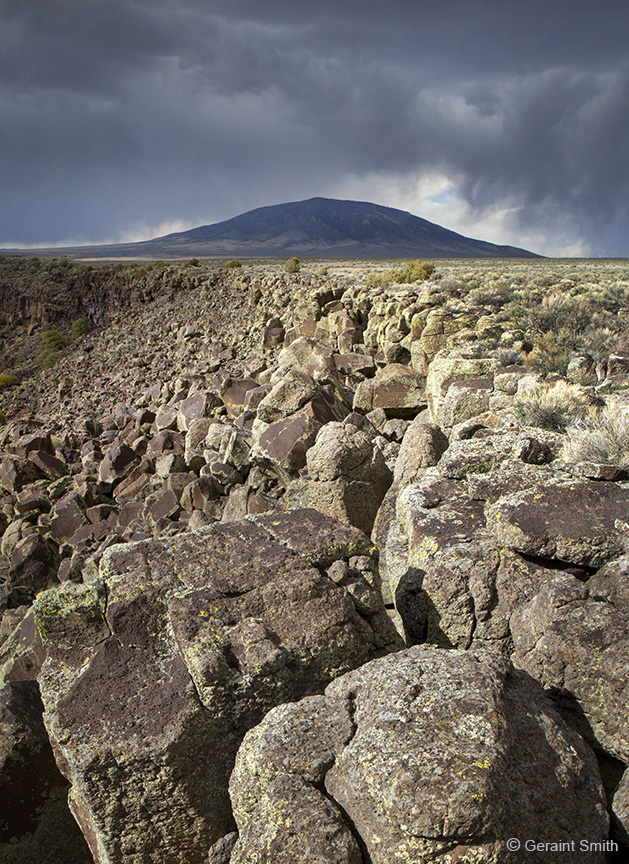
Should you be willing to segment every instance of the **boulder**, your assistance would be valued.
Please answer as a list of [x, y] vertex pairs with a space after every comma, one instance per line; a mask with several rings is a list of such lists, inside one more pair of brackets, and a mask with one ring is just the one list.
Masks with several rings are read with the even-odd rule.
[[[546, 836], [570, 853], [553, 854], [553, 861], [573, 863], [572, 843], [576, 837], [597, 845], [590, 856], [602, 864], [608, 831], [605, 797], [595, 757], [583, 740], [564, 722], [538, 684], [502, 658], [490, 653], [443, 651], [418, 646], [372, 662], [332, 682], [323, 694], [272, 709], [260, 724], [244, 737], [230, 782], [230, 792], [240, 833], [232, 855], [232, 864], [260, 861], [300, 861], [430, 864], [436, 860], [470, 862], [544, 861], [546, 857], [523, 853], [515, 858], [507, 846], [507, 838], [537, 838], [542, 824]], [[353, 841], [366, 852], [359, 858]]]
[[487, 524], [499, 544], [528, 555], [591, 567], [599, 567], [624, 553], [624, 521], [629, 510], [629, 488], [624, 488], [615, 483], [586, 480], [581, 481], [556, 478], [549, 482], [506, 494], [486, 508]]
[[388, 418], [397, 417], [405, 419], [413, 419], [426, 405], [425, 391], [425, 377], [408, 366], [394, 363], [390, 363], [378, 370], [374, 378], [364, 380], [357, 387], [353, 403], [354, 410], [366, 414], [375, 409], [381, 408], [385, 410]]
[[246, 404], [246, 395], [249, 391], [258, 388], [257, 382], [250, 378], [245, 378], [239, 379], [228, 377], [224, 381], [219, 390], [219, 394], [226, 408], [229, 417], [234, 418], [238, 416], [245, 410]]
[[114, 441], [107, 450], [100, 465], [99, 472], [99, 480], [103, 483], [114, 483], [127, 475], [139, 460], [136, 452], [127, 445], [119, 441]]
[[288, 369], [297, 369], [316, 381], [322, 383], [334, 382], [337, 376], [336, 367], [334, 362], [332, 348], [316, 339], [302, 336], [293, 341], [280, 352], [278, 359], [279, 368], [275, 374], [278, 379], [284, 376]]
[[254, 447], [254, 452], [257, 457], [265, 459], [291, 472], [296, 472], [306, 465], [306, 452], [314, 443], [318, 432], [325, 424], [338, 419], [339, 405], [331, 396], [323, 391], [319, 391], [303, 408], [287, 417], [269, 424], [260, 432]]
[[564, 574], [539, 590], [533, 598], [515, 610], [511, 620], [511, 628], [514, 645], [513, 662], [537, 679], [552, 695], [559, 709], [591, 744], [627, 764], [629, 760], [629, 720], [626, 709], [626, 695], [629, 679], [626, 660], [629, 647], [627, 617], [611, 604], [591, 596], [586, 585], [568, 574]]
[[351, 424], [330, 422], [319, 431], [315, 443], [306, 454], [308, 478], [296, 481], [288, 488], [285, 498], [287, 507], [312, 507], [328, 515], [349, 523], [370, 534], [379, 507], [392, 480], [392, 476], [386, 464], [381, 450], [373, 444], [367, 435]]
[[485, 377], [499, 367], [499, 361], [494, 358], [479, 358], [465, 348], [451, 351], [443, 350], [431, 361], [426, 381], [426, 398], [431, 414], [432, 420], [439, 425], [443, 425], [443, 411], [446, 395], [451, 385], [455, 383], [461, 384], [472, 378], [479, 377]]
[[257, 417], [265, 423], [272, 423], [277, 420], [285, 418], [297, 411], [313, 398], [319, 388], [311, 377], [297, 369], [289, 369], [286, 373], [261, 400], [257, 408]]
[[[262, 525], [248, 522], [211, 524], [200, 533], [188, 532], [165, 540], [110, 547], [101, 558], [100, 579], [80, 585], [65, 584], [39, 597], [34, 610], [48, 656], [39, 677], [46, 712], [45, 720], [60, 766], [72, 784], [71, 806], [97, 862], [136, 864], [145, 861], [193, 864], [206, 860], [208, 848], [234, 828], [226, 786], [242, 735], [275, 704], [317, 692], [338, 675], [401, 645], [386, 615], [361, 616], [350, 594], [276, 539]], [[289, 537], [302, 531], [299, 513], [284, 515], [279, 531]], [[328, 519], [328, 532], [347, 530]]]

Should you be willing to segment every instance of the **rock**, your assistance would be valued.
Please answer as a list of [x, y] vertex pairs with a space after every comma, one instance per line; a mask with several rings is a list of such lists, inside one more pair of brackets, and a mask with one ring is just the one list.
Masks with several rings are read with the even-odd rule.
[[[575, 836], [605, 848], [608, 826], [604, 792], [594, 756], [585, 743], [563, 721], [537, 684], [496, 655], [480, 652], [455, 652], [415, 647], [372, 662], [332, 682], [323, 694], [272, 709], [258, 726], [245, 735], [230, 782], [230, 792], [240, 833], [231, 862], [287, 860], [290, 849], [299, 854], [291, 860], [354, 861], [353, 838], [374, 864], [409, 861], [426, 864], [448, 855], [459, 861], [498, 862], [512, 860], [505, 839], [537, 837], [542, 823], [555, 843], [564, 843], [569, 851]], [[553, 855], [553, 861], [573, 862], [573, 853]], [[605, 861], [603, 852], [593, 851], [596, 861]], [[319, 825], [307, 816], [322, 813]]]
[[610, 804], [610, 808], [612, 815], [612, 824], [616, 838], [626, 846], [629, 845], [629, 768], [624, 773], [621, 780], [614, 793]]
[[274, 318], [269, 320], [264, 330], [263, 339], [263, 348], [270, 348], [280, 346], [284, 342], [285, 332], [284, 326], [279, 318]]
[[50, 530], [51, 536], [60, 543], [69, 539], [80, 527], [86, 523], [85, 503], [77, 493], [71, 492], [66, 495], [55, 503], [52, 512], [52, 520]]
[[318, 431], [324, 425], [337, 419], [338, 407], [330, 396], [323, 391], [319, 391], [303, 408], [286, 418], [268, 425], [260, 434], [254, 448], [254, 452], [257, 456], [275, 463], [291, 472], [296, 472], [306, 465], [306, 451], [314, 444]]
[[436, 465], [448, 446], [448, 440], [439, 427], [424, 422], [416, 419], [406, 430], [395, 466], [393, 482], [396, 489], [401, 489], [421, 478], [426, 468]]
[[228, 416], [233, 418], [238, 416], [245, 410], [246, 404], [246, 395], [249, 391], [258, 388], [257, 382], [250, 378], [239, 379], [228, 377], [221, 386], [219, 393], [222, 400], [227, 409]]
[[51, 454], [46, 450], [34, 450], [28, 453], [28, 458], [36, 467], [41, 474], [49, 480], [53, 481], [69, 474], [68, 466], [62, 460]]
[[588, 591], [591, 597], [596, 600], [605, 600], [613, 605], [623, 614], [629, 617], [629, 556], [625, 555], [620, 558], [609, 563], [600, 568], [587, 582]]
[[283, 378], [278, 381], [260, 402], [257, 408], [257, 417], [265, 423], [272, 423], [279, 419], [283, 419], [296, 412], [315, 396], [319, 388], [311, 377], [296, 369], [289, 369]]
[[284, 774], [270, 782], [261, 795], [253, 818], [247, 820], [233, 849], [229, 864], [248, 864], [253, 861], [272, 861], [276, 864], [293, 864], [297, 862], [316, 862], [320, 864], [362, 864], [363, 860], [359, 845], [338, 807], [334, 806], [321, 791], [298, 777]]
[[288, 369], [295, 369], [305, 374], [316, 381], [322, 383], [330, 383], [336, 380], [336, 366], [334, 362], [332, 348], [315, 339], [303, 336], [296, 339], [281, 351], [278, 358], [279, 367], [276, 375], [278, 379], [284, 376]]
[[499, 361], [494, 358], [480, 358], [472, 356], [466, 349], [457, 349], [452, 351], [442, 351], [431, 361], [426, 383], [426, 398], [431, 414], [433, 422], [439, 425], [443, 425], [443, 409], [446, 395], [451, 385], [455, 383], [463, 383], [470, 378], [485, 376], [499, 367]]
[[181, 431], [186, 431], [190, 429], [191, 424], [195, 421], [207, 418], [211, 408], [216, 407], [221, 403], [215, 394], [208, 391], [198, 391], [182, 400], [178, 403], [177, 428]]
[[608, 753], [629, 764], [629, 721], [627, 717], [625, 692], [627, 685], [626, 657], [629, 646], [626, 616], [609, 603], [590, 597], [587, 586], [571, 576], [565, 574], [541, 588], [532, 599], [515, 610], [510, 624], [514, 643], [513, 662], [540, 681], [553, 697], [559, 709], [574, 727], [598, 749]]
[[214, 844], [210, 849], [208, 855], [208, 864], [230, 864], [231, 855], [235, 844], [238, 838], [237, 832], [231, 832]]
[[[150, 854], [152, 862], [195, 864], [204, 860], [209, 847], [234, 828], [226, 788], [236, 750], [246, 730], [258, 722], [273, 705], [321, 690], [333, 678], [400, 644], [388, 620], [359, 616], [350, 595], [296, 554], [275, 541], [261, 525], [243, 522], [212, 524], [199, 533], [185, 533], [163, 541], [113, 546], [104, 553], [100, 566], [101, 580], [81, 585], [66, 584], [39, 597], [34, 609], [48, 656], [39, 678], [46, 711], [45, 721], [60, 764], [72, 783], [71, 807], [98, 860], [139, 864]], [[299, 513], [283, 515], [286, 535], [299, 533], [300, 517]]]
[[99, 480], [103, 483], [113, 483], [124, 477], [138, 461], [138, 457], [134, 450], [122, 442], [114, 442], [107, 450], [100, 465], [99, 472]]
[[37, 532], [26, 536], [15, 545], [11, 554], [9, 580], [14, 596], [22, 602], [32, 601], [33, 597], [47, 586], [49, 580], [55, 570], [55, 556], [51, 547]]
[[296, 481], [288, 489], [285, 498], [288, 508], [299, 506], [312, 507], [328, 515], [350, 523], [369, 535], [379, 507], [392, 480], [392, 476], [378, 447], [374, 447], [368, 436], [353, 425], [330, 421], [319, 432], [315, 442], [306, 455], [308, 479]]
[[354, 398], [353, 406], [354, 410], [367, 414], [373, 410], [380, 408], [384, 409], [388, 418], [397, 417], [405, 419], [412, 419], [426, 406], [425, 389], [425, 377], [406, 366], [393, 363], [380, 368], [373, 379], [367, 379], [358, 385]]
[[[40, 635], [36, 629], [33, 612], [21, 606], [25, 613], [14, 627], [9, 628], [7, 636], [0, 646], [0, 687], [10, 681], [20, 681], [35, 680], [40, 670], [45, 657]], [[7, 612], [1, 621], [4, 629]]]
[[612, 483], [556, 479], [552, 482], [507, 494], [487, 507], [487, 524], [499, 544], [508, 546], [524, 554], [597, 568], [624, 553], [623, 530], [616, 525], [625, 519], [629, 508], [629, 490]]
[[0, 488], [4, 489], [8, 492], [15, 493], [20, 492], [25, 486], [38, 480], [45, 476], [35, 463], [24, 457], [6, 456], [0, 459]]

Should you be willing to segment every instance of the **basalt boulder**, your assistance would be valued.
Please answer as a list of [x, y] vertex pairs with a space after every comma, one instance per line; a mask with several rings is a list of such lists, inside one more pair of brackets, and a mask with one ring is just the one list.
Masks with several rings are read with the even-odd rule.
[[[99, 578], [81, 585], [65, 584], [40, 596], [34, 610], [47, 654], [39, 679], [45, 708], [45, 720], [59, 766], [72, 785], [70, 805], [98, 864], [154, 862], [192, 864], [206, 860], [209, 848], [234, 827], [226, 786], [241, 737], [274, 705], [320, 691], [335, 677], [402, 645], [385, 612], [362, 614], [352, 595], [309, 561], [321, 561], [318, 536], [308, 534], [310, 515], [293, 512], [276, 521], [267, 516], [272, 531], [255, 522], [221, 523], [164, 540], [113, 546], [102, 557]], [[335, 560], [354, 555], [357, 543], [351, 529], [317, 515], [327, 526], [329, 555], [336, 536]], [[298, 538], [303, 555], [291, 550], [290, 536]]]
[[[320, 695], [276, 707], [243, 739], [229, 786], [240, 835], [231, 858], [232, 864], [293, 860], [353, 864], [367, 860], [377, 864], [428, 864], [437, 860], [464, 862], [544, 862], [548, 855], [523, 850], [515, 855], [507, 846], [508, 837], [536, 838], [542, 824], [545, 835], [568, 850], [576, 836], [603, 849], [609, 832], [605, 796], [594, 755], [582, 739], [562, 719], [537, 683], [497, 655], [481, 652], [442, 651], [418, 646], [369, 663], [335, 681]], [[573, 864], [573, 852], [554, 853], [553, 861]], [[601, 864], [605, 853], [595, 850], [590, 857]]]

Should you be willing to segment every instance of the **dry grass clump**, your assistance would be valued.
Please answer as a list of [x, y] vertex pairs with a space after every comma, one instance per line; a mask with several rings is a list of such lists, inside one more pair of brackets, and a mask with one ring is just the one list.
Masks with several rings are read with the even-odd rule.
[[507, 347], [501, 347], [492, 352], [492, 356], [496, 358], [500, 364], [501, 369], [502, 368], [514, 365], [523, 365], [524, 361], [524, 357], [521, 351], [515, 348]]
[[563, 461], [572, 463], [585, 462], [618, 466], [622, 468], [629, 468], [629, 409], [615, 404], [606, 406], [597, 416], [584, 418], [567, 430], [567, 439], [564, 444], [560, 457]]
[[516, 419], [523, 425], [536, 427], [552, 431], [562, 432], [596, 412], [596, 405], [591, 396], [579, 387], [563, 381], [552, 383], [539, 383], [525, 390], [515, 401], [513, 412]]

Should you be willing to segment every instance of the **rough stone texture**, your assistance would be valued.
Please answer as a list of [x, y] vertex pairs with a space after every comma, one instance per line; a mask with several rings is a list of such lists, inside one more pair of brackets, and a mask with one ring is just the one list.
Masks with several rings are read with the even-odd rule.
[[[241, 836], [234, 852], [237, 863], [290, 859], [284, 856], [295, 840], [287, 826], [302, 824], [316, 806], [317, 791], [324, 787], [335, 821], [327, 810], [321, 825], [307, 823], [309, 849], [324, 845], [330, 824], [342, 838], [347, 824], [374, 864], [449, 862], [544, 862], [549, 854], [512, 853], [505, 846], [508, 837], [537, 837], [543, 824], [545, 837], [568, 844], [576, 837], [603, 845], [608, 831], [605, 797], [593, 754], [579, 736], [561, 719], [537, 683], [495, 655], [478, 652], [456, 652], [416, 647], [373, 662], [332, 682], [323, 695], [273, 709], [258, 727], [248, 732], [239, 751], [229, 787]], [[574, 853], [553, 853], [553, 861], [573, 864]], [[348, 857], [313, 857], [296, 857], [303, 861], [348, 861]], [[593, 852], [591, 858], [603, 864], [605, 854]]]
[[315, 442], [317, 433], [325, 424], [339, 419], [339, 404], [328, 394], [320, 390], [304, 407], [284, 419], [278, 420], [264, 428], [254, 446], [254, 452], [258, 457], [266, 459], [292, 472], [296, 472], [306, 465], [306, 452]]
[[296, 339], [281, 351], [278, 357], [279, 368], [277, 374], [278, 378], [283, 377], [287, 369], [295, 369], [305, 374], [318, 382], [325, 383], [335, 381], [337, 376], [332, 349], [317, 339], [302, 336]]
[[314, 396], [318, 389], [313, 379], [309, 376], [297, 369], [289, 369], [281, 380], [277, 382], [258, 404], [256, 413], [258, 418], [268, 424], [284, 418], [297, 411]]
[[530, 555], [593, 567], [598, 567], [622, 554], [624, 550], [623, 531], [617, 527], [618, 520], [625, 521], [629, 508], [629, 490], [612, 483], [589, 481], [569, 481], [556, 479], [552, 483], [512, 492], [487, 507], [487, 522], [498, 543]]
[[440, 426], [444, 424], [443, 410], [446, 396], [450, 387], [453, 383], [463, 384], [467, 379], [485, 375], [499, 367], [498, 361], [492, 358], [481, 358], [470, 356], [469, 352], [463, 349], [452, 351], [440, 351], [431, 362], [426, 382], [426, 399], [432, 416], [432, 420]]
[[285, 498], [287, 507], [312, 507], [325, 514], [349, 523], [370, 534], [379, 507], [392, 481], [392, 477], [381, 450], [373, 445], [368, 436], [351, 424], [330, 422], [319, 431], [315, 443], [305, 454], [309, 478], [297, 481], [288, 488]]
[[399, 490], [421, 478], [426, 468], [436, 465], [448, 447], [448, 440], [439, 427], [426, 423], [420, 419], [416, 419], [407, 429], [404, 435], [394, 470], [394, 486]]
[[232, 852], [230, 864], [292, 864], [296, 862], [324, 864], [363, 864], [363, 858], [358, 844], [339, 810], [317, 788], [295, 776], [281, 775], [270, 782], [262, 794], [253, 818], [247, 822]]
[[612, 824], [618, 840], [626, 845], [629, 845], [629, 769], [627, 769], [615, 791], [611, 802]]
[[[71, 806], [98, 864], [160, 862], [193, 864], [203, 860], [209, 847], [233, 827], [226, 786], [238, 744], [246, 730], [258, 722], [272, 705], [321, 690], [331, 679], [401, 644], [386, 614], [361, 616], [352, 595], [279, 542], [258, 523], [221, 523], [167, 540], [110, 547], [101, 560], [101, 579], [84, 585], [67, 585], [42, 595], [34, 608], [48, 657], [39, 678], [46, 710], [45, 720], [59, 764], [72, 783]], [[278, 531], [289, 537], [299, 530], [300, 514], [286, 514]], [[328, 519], [328, 534], [340, 530]]]
[[563, 715], [596, 747], [629, 764], [629, 719], [627, 715], [629, 680], [627, 669], [629, 638], [627, 618], [610, 603], [594, 600], [589, 596], [588, 587], [569, 575], [564, 576], [542, 587], [535, 597], [515, 611], [510, 622], [515, 647], [513, 662], [536, 678], [552, 695]]
[[353, 403], [354, 410], [366, 413], [378, 408], [385, 409], [388, 418], [395, 417], [411, 419], [417, 415], [419, 411], [426, 407], [425, 390], [425, 377], [408, 366], [394, 363], [390, 363], [378, 370], [374, 378], [365, 380], [359, 384], [356, 390]]

